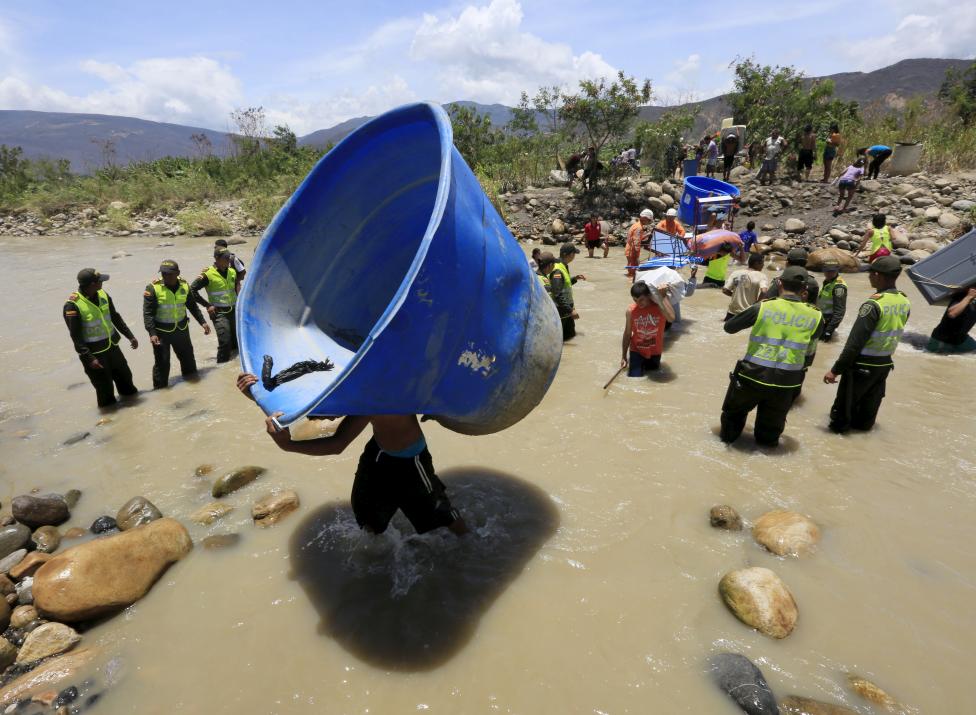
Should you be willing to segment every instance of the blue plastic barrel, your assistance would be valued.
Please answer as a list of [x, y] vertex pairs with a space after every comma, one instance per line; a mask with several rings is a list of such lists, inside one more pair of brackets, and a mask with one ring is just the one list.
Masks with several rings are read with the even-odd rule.
[[[695, 211], [698, 199], [714, 196], [725, 195], [736, 197], [740, 195], [739, 189], [733, 185], [713, 178], [697, 176], [691, 176], [684, 179], [684, 189], [679, 208], [679, 217], [684, 223], [693, 225], [696, 220]], [[702, 221], [703, 217], [699, 216], [697, 220]]]
[[696, 176], [698, 172], [698, 165], [699, 163], [697, 159], [686, 159], [682, 161], [682, 177]]
[[542, 399], [557, 370], [562, 348], [561, 325], [553, 303], [528, 265], [524, 254], [453, 144], [450, 120], [442, 108], [433, 104], [412, 104], [393, 110], [365, 124], [322, 158], [275, 217], [258, 247], [239, 298], [237, 321], [243, 370], [260, 375], [264, 356], [272, 356], [275, 372], [303, 360], [332, 361], [333, 371], [308, 373], [269, 392], [259, 384], [252, 391], [265, 413], [284, 412], [278, 420], [284, 426], [306, 415], [427, 414], [456, 431], [471, 434], [493, 433], [520, 420]]

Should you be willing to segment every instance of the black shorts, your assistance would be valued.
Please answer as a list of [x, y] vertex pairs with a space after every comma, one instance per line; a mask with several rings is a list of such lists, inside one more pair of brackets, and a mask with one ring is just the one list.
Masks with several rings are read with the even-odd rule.
[[723, 166], [725, 172], [730, 171], [734, 164], [735, 160], [735, 155], [728, 156], [723, 156]]
[[589, 240], [586, 240], [586, 249], [595, 249], [600, 247], [605, 241], [601, 238], [593, 241]]
[[452, 507], [443, 484], [435, 474], [430, 453], [426, 448], [415, 457], [396, 457], [382, 451], [374, 439], [369, 440], [360, 459], [352, 490], [352, 506], [358, 525], [376, 533], [383, 533], [399, 508], [419, 533], [424, 533], [443, 526], [448, 526], [460, 518], [460, 514]]
[[813, 150], [801, 149], [798, 154], [797, 165], [799, 169], [812, 169], [814, 161], [814, 154]]

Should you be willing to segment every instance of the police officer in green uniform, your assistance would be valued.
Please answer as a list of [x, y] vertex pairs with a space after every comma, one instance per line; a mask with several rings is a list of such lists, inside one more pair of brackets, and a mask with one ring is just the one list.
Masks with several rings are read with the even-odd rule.
[[129, 340], [132, 349], [138, 348], [138, 342], [116, 310], [112, 299], [103, 289], [103, 283], [109, 279], [109, 275], [100, 273], [92, 268], [85, 268], [77, 274], [78, 291], [69, 295], [63, 307], [63, 316], [80, 360], [89, 379], [96, 391], [98, 407], [107, 407], [116, 404], [115, 388], [121, 396], [136, 395], [137, 389], [133, 384], [131, 371], [118, 345], [121, 333]]
[[[235, 320], [235, 308], [237, 297], [238, 282], [236, 272], [230, 265], [231, 253], [226, 247], [217, 247], [214, 252], [214, 264], [204, 269], [201, 273], [190, 285], [190, 290], [195, 301], [206, 308], [214, 325], [218, 341], [217, 363], [228, 362], [238, 349]], [[206, 288], [209, 301], [200, 296], [200, 289]]]
[[896, 288], [896, 282], [901, 270], [901, 262], [894, 256], [883, 256], [870, 263], [869, 282], [877, 290], [861, 307], [843, 350], [831, 369], [824, 376], [824, 383], [834, 384], [840, 376], [838, 392], [830, 413], [830, 429], [837, 433], [845, 433], [851, 429], [868, 430], [872, 428], [885, 393], [886, 379], [894, 366], [892, 358], [910, 315], [910, 303], [906, 295]]
[[196, 302], [191, 298], [189, 285], [181, 278], [178, 264], [172, 260], [164, 260], [160, 266], [161, 278], [155, 280], [145, 288], [143, 306], [144, 326], [149, 334], [154, 353], [153, 382], [154, 389], [167, 388], [170, 370], [170, 348], [175, 353], [180, 363], [181, 373], [184, 378], [194, 375], [197, 369], [188, 327], [187, 309], [203, 328], [204, 334], [209, 336], [210, 330]]
[[[805, 269], [807, 262], [807, 251], [802, 248], [794, 248], [789, 251], [787, 255], [787, 266], [797, 266]], [[812, 305], [817, 305], [817, 299], [819, 291], [819, 286], [817, 280], [807, 272], [806, 291], [806, 301]], [[781, 278], [775, 278], [770, 284], [767, 294], [767, 298], [775, 298], [781, 295], [780, 285]]]
[[568, 267], [580, 251], [571, 241], [560, 246], [559, 261], [555, 262], [553, 269], [550, 275], [550, 293], [556, 305], [561, 320], [564, 343], [576, 336], [575, 321], [580, 317], [575, 309], [573, 290], [572, 286], [579, 280], [587, 280], [584, 275], [571, 276]]
[[808, 353], [823, 331], [823, 319], [819, 310], [806, 302], [807, 271], [800, 266], [788, 266], [780, 277], [782, 293], [779, 298], [763, 300], [725, 322], [724, 328], [727, 333], [736, 333], [747, 328], [752, 328], [745, 356], [739, 361], [730, 377], [730, 384], [722, 407], [720, 439], [728, 444], [740, 437], [750, 410], [757, 408], [754, 434], [757, 443], [764, 446], [776, 446], [785, 427], [787, 414], [805, 378]]
[[825, 327], [821, 337], [822, 341], [829, 341], [846, 314], [847, 286], [839, 274], [839, 262], [833, 259], [828, 259], [823, 265], [824, 280], [817, 299], [817, 304], [824, 317]]

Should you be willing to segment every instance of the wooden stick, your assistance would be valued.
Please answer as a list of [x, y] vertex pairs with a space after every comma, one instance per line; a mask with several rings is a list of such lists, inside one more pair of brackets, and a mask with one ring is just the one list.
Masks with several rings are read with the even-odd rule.
[[619, 368], [617, 372], [611, 378], [603, 387], [603, 390], [606, 390], [611, 384], [627, 367], [626, 365]]

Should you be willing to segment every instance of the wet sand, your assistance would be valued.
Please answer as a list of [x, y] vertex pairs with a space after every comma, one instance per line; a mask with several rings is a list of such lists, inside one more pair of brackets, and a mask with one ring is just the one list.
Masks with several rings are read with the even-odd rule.
[[[727, 448], [715, 436], [728, 373], [745, 348], [746, 334], [727, 336], [721, 329], [727, 298], [716, 290], [701, 290], [683, 304], [684, 325], [667, 340], [663, 374], [652, 379], [619, 378], [607, 392], [600, 389], [616, 369], [628, 287], [620, 248], [607, 260], [578, 259], [573, 269], [593, 279], [576, 288], [580, 336], [565, 348], [558, 376], [542, 405], [520, 424], [498, 435], [470, 438], [424, 423], [435, 465], [475, 531], [462, 542], [442, 533], [417, 538], [403, 522], [381, 539], [363, 538], [350, 522], [348, 495], [363, 436], [341, 457], [316, 459], [281, 453], [264, 433], [260, 412], [233, 390], [237, 364], [215, 366], [216, 341], [191, 325], [202, 380], [150, 393], [151, 350], [141, 322], [141, 292], [163, 258], [178, 259], [188, 280], [209, 261], [209, 239], [182, 239], [171, 249], [131, 238], [5, 239], [0, 246], [11, 292], [24, 307], [7, 315], [0, 330], [0, 502], [38, 486], [46, 491], [83, 490], [69, 526], [84, 526], [140, 493], [187, 526], [198, 546], [131, 609], [85, 633], [85, 640], [123, 657], [126, 673], [95, 712], [456, 713], [737, 713], [705, 675], [709, 654], [734, 649], [757, 661], [779, 697], [794, 693], [869, 709], [847, 690], [843, 673], [856, 670], [924, 714], [970, 710], [976, 564], [971, 516], [976, 506], [972, 356], [939, 357], [900, 347], [875, 432], [838, 438], [825, 430], [834, 391], [819, 380], [843, 344], [822, 345], [779, 450], [754, 450], [750, 427], [737, 445]], [[106, 287], [142, 345], [128, 356], [142, 396], [104, 425], [59, 313], [79, 268], [90, 265], [113, 275]], [[795, 594], [801, 617], [793, 635], [776, 642], [748, 629], [729, 614], [716, 592], [726, 570], [765, 565], [779, 573]], [[775, 507], [810, 514], [825, 534], [816, 554], [800, 559], [776, 558], [741, 533], [710, 529], [707, 510], [716, 503], [733, 504], [748, 521]], [[208, 501], [211, 478], [245, 463], [265, 466], [265, 476], [226, 499], [236, 510], [207, 528], [189, 523], [185, 517]], [[300, 510], [269, 530], [252, 526], [249, 506], [273, 487], [295, 488], [303, 500]], [[914, 307], [909, 329], [927, 334], [941, 316], [902, 278]], [[843, 339], [869, 287], [864, 275], [851, 277], [850, 311], [837, 337]], [[199, 548], [203, 536], [237, 531], [242, 542], [223, 551]], [[193, 476], [202, 462], [217, 466], [208, 479]], [[61, 442], [81, 430], [91, 436], [68, 447]], [[247, 262], [255, 242], [236, 248]], [[135, 255], [109, 261], [120, 248]]]

